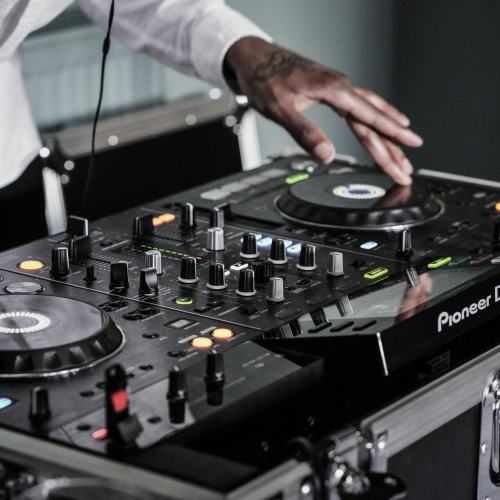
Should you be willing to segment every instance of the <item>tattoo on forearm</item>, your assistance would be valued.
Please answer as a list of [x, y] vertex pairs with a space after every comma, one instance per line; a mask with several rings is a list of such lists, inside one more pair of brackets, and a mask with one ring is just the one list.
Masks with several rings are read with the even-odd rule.
[[256, 68], [253, 75], [250, 80], [264, 82], [279, 74], [280, 78], [286, 78], [297, 68], [305, 72], [309, 71], [310, 67], [312, 66], [312, 62], [296, 54], [288, 52], [282, 49], [278, 49], [270, 53], [265, 61], [259, 64]]

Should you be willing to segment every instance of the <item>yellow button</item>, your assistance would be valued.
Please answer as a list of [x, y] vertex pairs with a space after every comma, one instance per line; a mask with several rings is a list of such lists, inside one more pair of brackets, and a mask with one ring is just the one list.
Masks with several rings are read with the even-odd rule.
[[19, 264], [18, 265], [19, 268], [23, 270], [33, 271], [34, 270], [39, 270], [43, 268], [45, 265], [41, 262], [33, 260], [28, 260], [30, 261], [24, 261]]
[[500, 202], [498, 203], [496, 203], [495, 208], [497, 211], [500, 211]]
[[213, 330], [211, 334], [214, 338], [221, 339], [228, 339], [234, 336], [234, 332], [229, 329], [225, 328], [218, 328], [214, 330]]
[[153, 225], [156, 226], [162, 225], [164, 222], [161, 218], [157, 217], [153, 218]]
[[191, 345], [198, 348], [207, 348], [212, 346], [214, 342], [210, 339], [205, 337], [197, 337], [191, 341]]
[[164, 223], [168, 223], [173, 221], [174, 219], [175, 221], [175, 215], [168, 213], [161, 215], [159, 217]]

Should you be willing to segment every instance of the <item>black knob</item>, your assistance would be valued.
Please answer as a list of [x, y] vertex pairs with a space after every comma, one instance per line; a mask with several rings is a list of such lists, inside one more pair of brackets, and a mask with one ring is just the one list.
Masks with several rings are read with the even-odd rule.
[[88, 220], [84, 218], [79, 217], [71, 215], [67, 217], [67, 223], [66, 232], [72, 236], [87, 236], [89, 233], [89, 227]]
[[399, 231], [398, 237], [398, 241], [397, 252], [403, 255], [408, 255], [412, 252], [411, 231], [406, 229]]
[[297, 269], [305, 271], [310, 271], [316, 269], [315, 256], [315, 246], [308, 244], [302, 245], [299, 257], [299, 262], [297, 265]]
[[182, 228], [189, 229], [196, 227], [195, 208], [191, 203], [185, 203], [181, 208], [181, 218], [180, 225]]
[[223, 402], [223, 388], [225, 381], [224, 362], [222, 354], [214, 350], [213, 350], [207, 355], [206, 362], [206, 368], [205, 379], [207, 395], [207, 403], [211, 406], [220, 406]]
[[90, 256], [91, 252], [91, 244], [89, 236], [80, 236], [70, 240], [69, 245], [69, 255], [71, 259], [76, 260], [82, 260]]
[[167, 398], [169, 405], [169, 415], [171, 423], [179, 424], [184, 422], [185, 418], [185, 405], [187, 397], [187, 387], [185, 373], [175, 366], [169, 371], [169, 383], [168, 387]]
[[95, 275], [95, 269], [93, 265], [91, 265], [86, 267], [86, 276], [84, 279], [85, 281], [90, 282], [94, 281], [96, 280]]
[[223, 209], [215, 208], [211, 210], [210, 215], [210, 223], [209, 227], [214, 227], [223, 228], [224, 226], [224, 213]]
[[158, 276], [157, 272], [156, 267], [150, 267], [141, 270], [140, 275], [140, 280], [139, 293], [146, 295], [153, 295], [158, 293]]
[[133, 234], [136, 236], [147, 236], [155, 233], [154, 232], [153, 215], [149, 214], [144, 215], [136, 217], [133, 224]]
[[240, 270], [239, 277], [238, 288], [236, 293], [241, 296], [252, 296], [256, 294], [255, 285], [255, 275], [253, 270], [249, 269]]
[[111, 264], [110, 277], [110, 286], [117, 288], [125, 288], [129, 286], [129, 280], [128, 263], [125, 261], [119, 261]]
[[49, 394], [47, 388], [37, 387], [31, 390], [30, 399], [30, 412], [29, 416], [34, 425], [38, 425], [42, 424], [51, 418], [51, 413], [49, 401]]
[[209, 277], [207, 285], [208, 288], [218, 290], [226, 288], [227, 286], [225, 279], [225, 271], [224, 264], [220, 262], [211, 262], [209, 270]]
[[182, 283], [194, 283], [198, 281], [197, 272], [197, 263], [195, 257], [191, 257], [183, 256], [181, 263], [181, 267], [180, 274], [177, 280]]
[[495, 222], [493, 230], [493, 238], [492, 242], [494, 246], [495, 250], [496, 249], [499, 247], [500, 247], [500, 222]]
[[68, 249], [65, 247], [60, 248], [52, 249], [51, 256], [51, 272], [56, 275], [65, 275], [69, 273], [69, 260]]
[[269, 260], [275, 264], [279, 265], [287, 263], [287, 258], [286, 251], [285, 240], [278, 238], [274, 238], [271, 247]]
[[255, 275], [255, 284], [265, 284], [269, 283], [270, 278], [274, 276], [274, 264], [271, 262], [257, 262], [252, 265]]
[[255, 233], [245, 233], [242, 238], [242, 245], [240, 255], [241, 257], [251, 259], [258, 258], [259, 254], [257, 247], [257, 238]]

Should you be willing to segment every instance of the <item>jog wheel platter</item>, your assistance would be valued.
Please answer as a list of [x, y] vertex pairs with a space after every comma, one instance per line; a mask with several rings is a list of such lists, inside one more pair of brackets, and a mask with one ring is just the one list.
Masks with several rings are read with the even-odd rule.
[[442, 206], [432, 193], [417, 181], [411, 186], [399, 186], [383, 174], [341, 174], [339, 175], [326, 175], [314, 177], [295, 184], [284, 194], [276, 200], [276, 207], [282, 216], [290, 221], [309, 226], [331, 228], [339, 227], [344, 228], [386, 230], [412, 226], [421, 224], [438, 215]]
[[25, 377], [42, 376], [75, 370], [92, 365], [114, 353], [123, 344], [123, 335], [119, 329], [105, 312], [89, 304], [63, 297], [26, 295], [0, 296], [0, 377]]

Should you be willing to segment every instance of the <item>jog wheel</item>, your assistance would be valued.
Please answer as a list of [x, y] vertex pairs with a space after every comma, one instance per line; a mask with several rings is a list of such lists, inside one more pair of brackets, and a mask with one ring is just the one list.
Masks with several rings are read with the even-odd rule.
[[105, 312], [90, 304], [67, 298], [45, 295], [33, 295], [0, 295], [0, 377], [40, 377], [77, 371], [95, 365], [116, 353], [124, 344], [124, 337], [121, 331]]
[[284, 218], [299, 224], [312, 227], [381, 230], [394, 230], [421, 224], [439, 215], [442, 210], [441, 204], [431, 192], [416, 179], [411, 186], [400, 186], [383, 174], [367, 174], [321, 175], [297, 183], [275, 201], [276, 208]]

